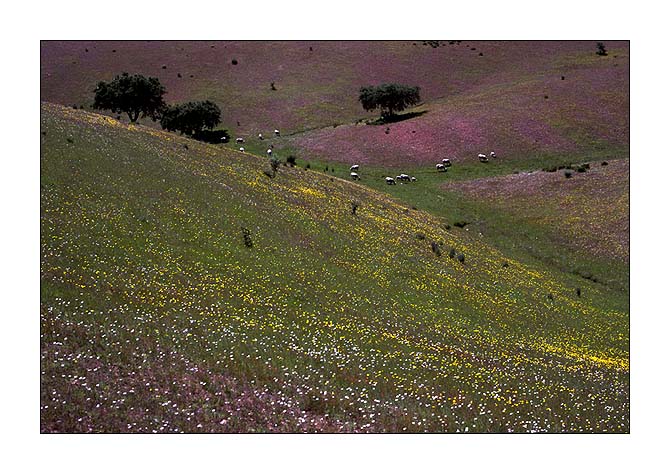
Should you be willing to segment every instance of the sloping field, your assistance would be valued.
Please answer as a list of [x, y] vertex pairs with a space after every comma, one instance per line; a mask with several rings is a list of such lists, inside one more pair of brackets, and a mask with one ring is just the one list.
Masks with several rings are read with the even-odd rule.
[[[41, 431], [46, 432], [241, 432], [253, 431], [436, 432], [627, 432], [629, 428], [629, 320], [596, 285], [584, 284], [581, 297], [561, 274], [516, 262], [466, 232], [445, 230], [438, 218], [407, 208], [371, 189], [311, 171], [282, 166], [273, 180], [263, 174], [264, 159], [213, 147], [144, 127], [125, 125], [107, 117], [44, 103], [41, 110]], [[253, 246], [245, 247], [242, 228], [247, 229]], [[464, 262], [448, 256], [452, 247]], [[352, 200], [360, 205], [352, 215]]]
[[[423, 113], [413, 118], [382, 126], [371, 126], [364, 123], [351, 124], [311, 131], [291, 138], [288, 143], [292, 148], [322, 160], [389, 166], [438, 163], [442, 158], [449, 158], [455, 165], [476, 161], [478, 153], [488, 153], [493, 149], [501, 160], [534, 161], [548, 155], [570, 156], [575, 154], [601, 156], [611, 153], [628, 158], [629, 114], [629, 79], [628, 48], [622, 48], [605, 57], [594, 55], [591, 44], [586, 44], [578, 52], [543, 51], [548, 56], [543, 64], [535, 63], [537, 69], [522, 67], [512, 72], [503, 68], [494, 72], [486, 81], [473, 80], [472, 86], [466, 90], [451, 92], [411, 111]], [[445, 73], [447, 82], [456, 78]], [[412, 83], [420, 83], [419, 74]], [[507, 44], [512, 50], [517, 44]]]
[[458, 191], [468, 196], [483, 200], [492, 206], [516, 216], [521, 219], [553, 229], [553, 239], [562, 241], [562, 245], [580, 249], [596, 255], [613, 257], [628, 261], [630, 241], [629, 236], [629, 160], [608, 161], [606, 167], [595, 162], [586, 173], [572, 172], [572, 177], [567, 179], [562, 171], [522, 173], [504, 176], [449, 183], [442, 185], [444, 189]]
[[[277, 127], [288, 135], [299, 131], [321, 129], [289, 139], [282, 145], [325, 160], [383, 164], [432, 162], [439, 158], [473, 159], [479, 152], [494, 149], [503, 158], [530, 158], [536, 154], [619, 148], [626, 155], [628, 140], [628, 42], [606, 42], [611, 55], [604, 57], [595, 56], [595, 41], [482, 41], [440, 42], [436, 49], [419, 41], [258, 42], [250, 41], [201, 42], [165, 41], [43, 41], [41, 47], [41, 98], [46, 101], [89, 108], [97, 81], [107, 81], [123, 71], [158, 77], [167, 88], [167, 102], [212, 99], [223, 109], [223, 127], [249, 139], [261, 132], [268, 134]], [[384, 82], [398, 82], [421, 86], [424, 115], [391, 125], [389, 134], [384, 133], [386, 127], [354, 125], [360, 118], [373, 118], [375, 114], [364, 112], [357, 100], [359, 87]]]

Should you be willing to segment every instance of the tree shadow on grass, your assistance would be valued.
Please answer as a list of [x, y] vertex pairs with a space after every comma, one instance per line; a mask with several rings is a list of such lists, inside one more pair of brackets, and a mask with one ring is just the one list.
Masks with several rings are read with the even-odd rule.
[[395, 114], [391, 116], [377, 118], [377, 119], [367, 122], [368, 125], [384, 125], [398, 122], [410, 119], [421, 116], [429, 111], [418, 111], [416, 112], [410, 112], [402, 114]]

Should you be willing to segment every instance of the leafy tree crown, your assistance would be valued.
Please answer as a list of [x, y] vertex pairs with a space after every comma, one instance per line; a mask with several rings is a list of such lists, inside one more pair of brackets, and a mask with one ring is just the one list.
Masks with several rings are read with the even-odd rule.
[[131, 122], [135, 122], [141, 117], [149, 117], [154, 121], [158, 119], [165, 106], [163, 98], [166, 90], [157, 78], [143, 76], [138, 74], [130, 75], [125, 72], [108, 82], [100, 81], [94, 91], [95, 95], [93, 107], [100, 110], [109, 110], [115, 113], [126, 113]]

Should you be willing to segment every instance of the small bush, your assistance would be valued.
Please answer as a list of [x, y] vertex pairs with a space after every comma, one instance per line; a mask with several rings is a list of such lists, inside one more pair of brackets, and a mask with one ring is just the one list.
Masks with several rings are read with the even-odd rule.
[[607, 161], [603, 161], [601, 164], [601, 166], [607, 166], [608, 164], [608, 162]]
[[453, 259], [456, 256], [456, 252], [454, 248], [452, 247], [449, 252], [448, 256]]
[[581, 288], [576, 288], [576, 293], [577, 297], [581, 297]]
[[247, 248], [249, 248], [253, 247], [253, 242], [250, 233], [249, 229], [245, 228], [243, 225], [241, 228], [243, 236], [244, 244]]
[[416, 233], [415, 237], [419, 240], [425, 240], [426, 238], [425, 234], [421, 233]]
[[292, 167], [296, 165], [296, 157], [293, 155], [289, 155], [286, 159], [286, 163], [290, 165]]
[[502, 264], [502, 268], [507, 268], [509, 267], [509, 263], [505, 261]]
[[232, 59], [231, 63], [234, 65], [237, 65], [238, 63], [239, 62], [235, 59]]
[[469, 222], [465, 221], [457, 221], [456, 223], [455, 221], [453, 225], [460, 228], [463, 228], [469, 224]]
[[464, 263], [465, 257], [463, 253], [459, 253], [456, 258], [460, 263]]
[[305, 165], [305, 169], [310, 169], [311, 167], [310, 163], [308, 163]]
[[352, 215], [356, 215], [356, 212], [359, 207], [360, 207], [360, 203], [356, 201], [352, 201], [351, 204], [351, 213]]
[[167, 67], [166, 65], [162, 65], [162, 67], [160, 67], [164, 70], [168, 68]]
[[608, 54], [605, 47], [604, 43], [600, 42], [598, 42], [596, 46], [597, 46], [597, 49], [596, 54], [601, 56], [605, 56]]
[[441, 251], [437, 242], [432, 241], [431, 244], [431, 249], [435, 255], [439, 256], [437, 257], [441, 256]]
[[564, 171], [565, 178], [571, 178], [572, 176], [572, 172], [567, 170]]
[[553, 301], [554, 297], [552, 293], [549, 293], [547, 296], [548, 299], [552, 301]]

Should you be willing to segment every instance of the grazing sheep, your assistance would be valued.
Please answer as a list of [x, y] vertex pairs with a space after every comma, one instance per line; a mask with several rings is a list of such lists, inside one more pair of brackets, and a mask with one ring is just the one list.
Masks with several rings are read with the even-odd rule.
[[245, 148], [244, 147], [240, 147], [239, 150], [239, 151], [243, 153], [245, 152]]
[[450, 159], [444, 158], [443, 160], [442, 158], [442, 163], [444, 166], [445, 167], [449, 167], [451, 166], [451, 162]]
[[400, 174], [397, 178], [398, 179], [401, 181], [410, 181], [410, 176], [406, 174], [402, 173], [404, 174]]
[[439, 163], [441, 164], [436, 164], [436, 168], [438, 172], [441, 171], [445, 171], [445, 167], [444, 164]]
[[351, 179], [354, 180], [360, 180], [360, 175], [359, 177], [358, 173], [352, 172], [350, 174]]
[[416, 181], [416, 178], [412, 176], [410, 179], [413, 183], [414, 182]]
[[276, 136], [280, 136], [280, 131], [277, 129], [274, 130], [274, 135]]
[[480, 162], [484, 163], [488, 162], [488, 159], [486, 155], [480, 153], [478, 156]]
[[266, 153], [267, 153], [267, 155], [271, 157], [273, 152], [274, 151], [270, 148], [269, 148]]
[[244, 139], [239, 137], [237, 138], [236, 139], [236, 143], [244, 143]]
[[258, 135], [258, 139], [261, 140], [263, 140], [263, 136], [262, 133], [259, 133]]
[[359, 169], [359, 165], [355, 164], [350, 167], [350, 171], [358, 171]]
[[494, 151], [491, 151], [490, 153], [490, 157], [493, 159], [495, 159], [497, 156]]
[[391, 177], [386, 177], [385, 180], [388, 186], [389, 185], [395, 185], [396, 183], [395, 179]]

